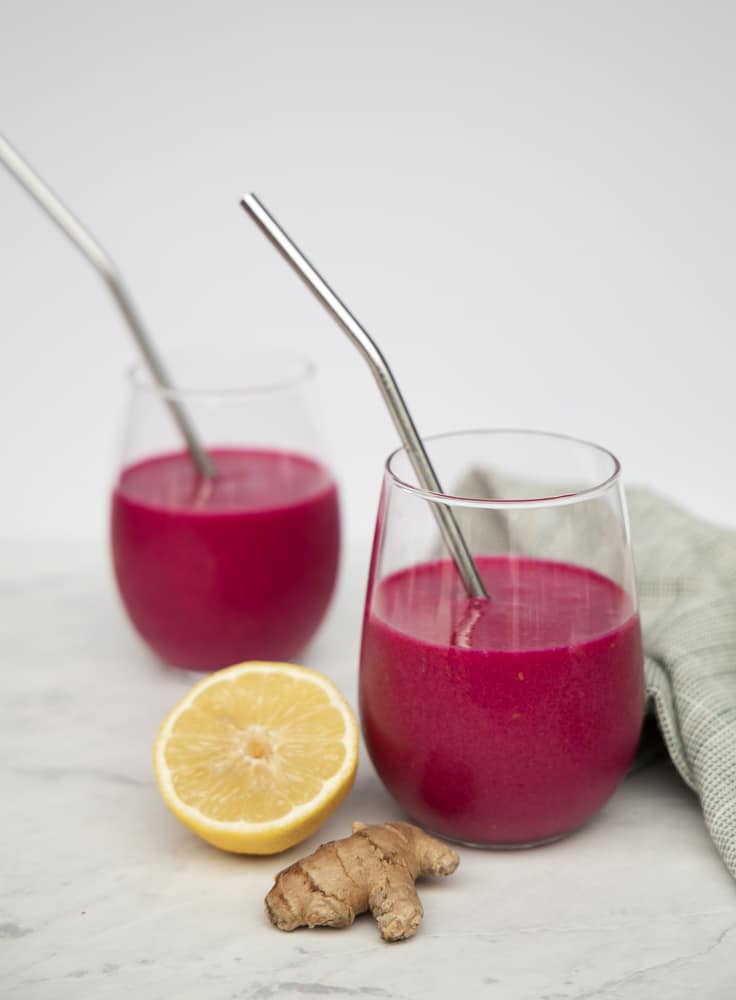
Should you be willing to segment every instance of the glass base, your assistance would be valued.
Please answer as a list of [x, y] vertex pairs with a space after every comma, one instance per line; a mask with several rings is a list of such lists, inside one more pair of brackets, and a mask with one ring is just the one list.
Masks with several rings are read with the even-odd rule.
[[190, 685], [190, 686], [212, 673], [217, 668], [211, 668], [203, 670], [196, 670], [186, 667], [180, 667], [175, 664], [167, 662], [152, 654], [156, 668], [162, 675], [182, 679]]
[[463, 846], [478, 849], [493, 851], [506, 851], [525, 850], [545, 846], [559, 841], [573, 834], [575, 830], [532, 841], [516, 843], [484, 843], [468, 840], [442, 833], [426, 828], [428, 833], [443, 840]]

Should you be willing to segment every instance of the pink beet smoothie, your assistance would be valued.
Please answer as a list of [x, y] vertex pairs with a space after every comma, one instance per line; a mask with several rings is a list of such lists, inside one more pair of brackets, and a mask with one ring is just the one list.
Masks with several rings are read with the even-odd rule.
[[339, 549], [339, 517], [336, 485], [324, 467], [308, 458], [285, 452], [223, 448], [210, 451], [218, 476], [205, 484], [197, 476], [186, 452], [159, 455], [123, 470], [113, 495], [111, 519], [113, 561], [119, 589], [130, 618], [141, 636], [165, 662], [184, 668], [205, 671], [248, 659], [288, 660], [295, 656], [312, 636], [325, 614], [335, 583]]
[[643, 715], [642, 653], [639, 622], [628, 595], [612, 581], [590, 570], [562, 563], [517, 557], [480, 557], [476, 562], [493, 600], [487, 602], [468, 601], [453, 566], [446, 560], [424, 564], [397, 573], [377, 584], [364, 625], [360, 680], [360, 702], [365, 739], [374, 765], [389, 790], [414, 818], [436, 832], [471, 843], [501, 846], [542, 842], [576, 829], [606, 802], [624, 776], [635, 752]]

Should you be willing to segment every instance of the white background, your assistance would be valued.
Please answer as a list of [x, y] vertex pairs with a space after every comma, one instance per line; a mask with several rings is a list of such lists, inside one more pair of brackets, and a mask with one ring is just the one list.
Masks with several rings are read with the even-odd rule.
[[[257, 191], [383, 346], [423, 433], [472, 426], [534, 426], [594, 438], [620, 454], [629, 481], [646, 481], [711, 518], [736, 519], [736, 458], [734, 446], [734, 236], [736, 232], [734, 112], [736, 5], [711, 2], [415, 2], [191, 2], [0, 0], [0, 128], [113, 252], [164, 352], [195, 348], [235, 357], [248, 347], [296, 347], [314, 356], [321, 370], [324, 411], [350, 537], [370, 536], [383, 459], [397, 439], [363, 361], [237, 207], [245, 189]], [[14, 182], [0, 171], [0, 536], [102, 538], [124, 399], [123, 369], [136, 355], [108, 293], [90, 269]]]

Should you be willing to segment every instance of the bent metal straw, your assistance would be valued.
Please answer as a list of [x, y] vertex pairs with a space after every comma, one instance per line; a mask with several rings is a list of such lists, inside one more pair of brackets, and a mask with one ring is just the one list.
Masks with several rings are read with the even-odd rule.
[[112, 258], [1, 134], [0, 136], [0, 161], [35, 200], [96, 269], [110, 290], [144, 358], [154, 382], [164, 391], [164, 400], [181, 432], [194, 462], [201, 476], [207, 479], [214, 478], [214, 469], [185, 409], [176, 395], [174, 386]]
[[[352, 341], [369, 365], [378, 384], [420, 484], [427, 491], [438, 494], [443, 492], [438, 478], [394, 377], [379, 348], [364, 328], [333, 291], [254, 194], [250, 193], [242, 199], [241, 205]], [[441, 503], [431, 505], [441, 533], [469, 596], [473, 598], [487, 598], [488, 595], [450, 505]]]

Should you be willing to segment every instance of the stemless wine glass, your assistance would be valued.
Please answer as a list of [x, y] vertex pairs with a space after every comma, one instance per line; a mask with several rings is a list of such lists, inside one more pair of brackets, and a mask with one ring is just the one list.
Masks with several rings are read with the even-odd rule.
[[[327, 609], [335, 585], [340, 541], [337, 487], [324, 459], [311, 396], [315, 373], [312, 363], [296, 355], [271, 353], [248, 356], [236, 366], [200, 361], [188, 375], [185, 366], [174, 367], [178, 387], [173, 394], [155, 385], [140, 367], [131, 372], [132, 391], [121, 467], [111, 500], [111, 539], [114, 568], [120, 594], [133, 626], [156, 654], [168, 664], [192, 670], [210, 670], [248, 659], [289, 660], [299, 653], [315, 632]], [[207, 449], [216, 473], [212, 480], [201, 479], [165, 404], [172, 395], [185, 407]]]
[[[434, 494], [419, 487], [404, 448], [397, 451], [387, 461], [378, 515], [365, 609], [360, 668], [360, 709], [366, 744], [378, 774], [398, 802], [422, 825], [453, 840], [489, 847], [528, 846], [554, 840], [579, 827], [606, 802], [625, 775], [635, 751], [643, 717], [643, 661], [635, 584], [619, 463], [610, 452], [589, 443], [557, 435], [523, 431], [470, 431], [429, 438], [426, 446], [441, 481], [457, 495]], [[490, 599], [469, 598], [440, 538], [433, 507], [451, 506], [486, 586]]]

